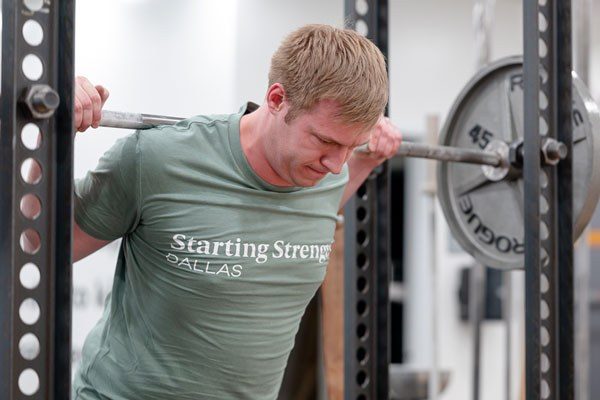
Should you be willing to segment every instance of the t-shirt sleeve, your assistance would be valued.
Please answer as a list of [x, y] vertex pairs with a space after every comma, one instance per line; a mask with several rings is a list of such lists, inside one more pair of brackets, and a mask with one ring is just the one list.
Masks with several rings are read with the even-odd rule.
[[140, 217], [140, 168], [141, 156], [138, 143], [139, 139], [138, 132], [117, 141], [101, 158], [96, 168], [88, 172], [85, 177], [75, 182], [75, 220], [81, 229], [93, 237], [103, 240], [113, 240], [132, 232], [138, 224]]

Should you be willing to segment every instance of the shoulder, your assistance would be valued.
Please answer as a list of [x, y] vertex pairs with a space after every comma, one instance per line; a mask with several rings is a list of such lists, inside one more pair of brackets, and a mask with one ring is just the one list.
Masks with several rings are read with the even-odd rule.
[[148, 129], [136, 131], [141, 139], [150, 142], [159, 141], [165, 138], [175, 139], [179, 137], [186, 137], [186, 135], [201, 132], [214, 132], [229, 127], [231, 114], [221, 114], [219, 115], [197, 115], [181, 121], [173, 125], [163, 125]]
[[195, 147], [207, 142], [221, 142], [226, 139], [230, 124], [230, 115], [224, 114], [222, 115], [199, 115], [181, 121], [174, 125], [164, 125], [149, 129], [136, 131], [140, 147], [145, 152], [157, 152], [162, 153], [177, 149], [184, 147]]

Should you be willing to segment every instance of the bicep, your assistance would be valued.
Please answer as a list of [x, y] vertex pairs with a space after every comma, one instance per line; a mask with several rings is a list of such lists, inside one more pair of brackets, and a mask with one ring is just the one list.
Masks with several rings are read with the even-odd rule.
[[[117, 141], [100, 159], [95, 169], [89, 172], [81, 179], [75, 180], [74, 201], [74, 218], [77, 224], [89, 235], [104, 242], [117, 239], [134, 230], [140, 218], [139, 211], [139, 192], [140, 188], [139, 153], [137, 149], [137, 135], [130, 135]], [[85, 239], [84, 244], [96, 242], [81, 235]]]
[[110, 243], [110, 240], [101, 240], [93, 237], [89, 235], [81, 229], [76, 222], [73, 225], [73, 251], [72, 249], [73, 262], [76, 262], [82, 259], [91, 254]]

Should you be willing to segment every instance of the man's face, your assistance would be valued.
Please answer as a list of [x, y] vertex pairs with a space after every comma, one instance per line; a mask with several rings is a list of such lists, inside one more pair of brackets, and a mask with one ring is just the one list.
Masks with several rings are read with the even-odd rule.
[[285, 113], [281, 113], [276, 119], [277, 129], [272, 141], [273, 149], [270, 153], [271, 165], [281, 178], [292, 185], [305, 187], [314, 186], [329, 173], [338, 174], [356, 147], [368, 142], [371, 130], [365, 131], [364, 126], [357, 124], [345, 124], [338, 122], [334, 119], [338, 106], [332, 101], [325, 100], [318, 103], [311, 111], [300, 114], [289, 123], [284, 122]]

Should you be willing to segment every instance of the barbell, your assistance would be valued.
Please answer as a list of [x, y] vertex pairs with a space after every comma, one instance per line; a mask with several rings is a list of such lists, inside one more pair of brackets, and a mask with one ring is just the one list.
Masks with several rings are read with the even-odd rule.
[[[522, 170], [523, 148], [523, 69], [521, 57], [510, 57], [498, 61], [479, 71], [467, 84], [453, 105], [440, 134], [439, 145], [429, 145], [403, 141], [396, 156], [424, 158], [442, 161], [437, 170], [438, 198], [453, 236], [467, 252], [484, 265], [504, 269], [522, 268], [524, 264], [523, 187]], [[591, 218], [600, 194], [600, 158], [598, 142], [600, 138], [600, 113], [588, 90], [577, 75], [573, 74], [573, 180], [574, 236], [578, 238]], [[104, 110], [99, 125], [105, 127], [136, 129], [147, 129], [160, 125], [173, 125], [184, 119], [177, 117], [110, 111]], [[565, 145], [545, 136], [548, 127], [541, 123], [542, 137], [541, 162], [554, 165], [567, 156]], [[369, 152], [365, 145], [355, 151]], [[541, 207], [549, 207], [542, 203]]]
[[[464, 149], [446, 146], [434, 146], [417, 143], [407, 142], [402, 142], [401, 146], [397, 152], [397, 156], [402, 156], [433, 159], [444, 161], [450, 161], [492, 166], [493, 167], [500, 166], [503, 162], [502, 158], [497, 152], [468, 149]], [[161, 125], [173, 125], [185, 119], [184, 118], [158, 115], [103, 110], [99, 125], [103, 127], [121, 128], [128, 129], [149, 129]], [[358, 147], [357, 151], [364, 152], [368, 152], [366, 145]]]

